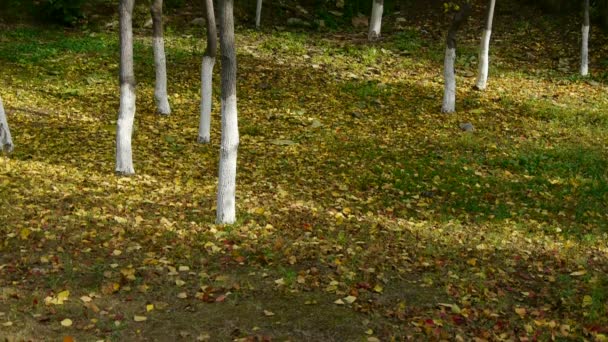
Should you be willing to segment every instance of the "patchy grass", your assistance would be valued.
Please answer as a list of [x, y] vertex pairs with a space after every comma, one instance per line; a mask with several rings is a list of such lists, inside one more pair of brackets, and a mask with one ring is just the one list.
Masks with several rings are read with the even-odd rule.
[[[0, 32], [2, 95], [16, 145], [15, 153], [0, 159], [0, 337], [21, 339], [73, 337], [79, 340], [182, 340], [282, 339], [340, 341], [377, 337], [382, 340], [433, 339], [605, 339], [607, 322], [608, 155], [605, 86], [565, 74], [539, 58], [521, 62], [529, 31], [552, 36], [546, 22], [496, 31], [500, 39], [519, 41], [508, 54], [498, 43], [488, 91], [472, 91], [473, 77], [459, 73], [457, 115], [440, 115], [442, 44], [409, 31], [368, 47], [357, 34], [305, 35], [294, 33], [266, 34], [247, 30], [239, 35], [239, 109], [241, 132], [237, 186], [238, 223], [227, 226], [213, 225], [220, 121], [214, 116], [211, 145], [196, 145], [201, 41], [190, 36], [167, 35], [172, 116], [159, 118], [154, 111], [152, 51], [144, 31], [136, 36], [138, 103], [133, 141], [136, 177], [120, 178], [113, 174], [115, 121], [118, 106], [116, 36], [101, 32], [92, 34], [23, 28]], [[458, 68], [474, 71], [476, 40], [466, 38], [460, 46]], [[215, 109], [219, 108], [219, 72], [215, 77]], [[464, 134], [458, 126], [471, 121], [476, 131]], [[66, 289], [69, 293], [63, 305], [55, 301]], [[290, 140], [294, 144], [274, 145], [276, 139]], [[473, 28], [462, 36], [474, 37]], [[72, 326], [60, 325], [68, 317]]]

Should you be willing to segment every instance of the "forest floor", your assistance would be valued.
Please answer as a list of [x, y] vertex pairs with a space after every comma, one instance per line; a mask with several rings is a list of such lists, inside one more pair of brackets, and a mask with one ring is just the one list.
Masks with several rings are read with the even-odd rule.
[[[118, 97], [118, 44], [115, 29], [85, 32], [12, 26], [0, 31], [0, 87], [16, 147], [13, 154], [0, 157], [0, 340], [222, 341], [233, 340], [349, 341], [430, 340], [608, 340], [608, 107], [606, 34], [592, 30], [590, 78], [577, 77], [579, 19], [543, 16], [533, 10], [521, 11], [502, 7], [497, 14], [492, 43], [489, 88], [483, 92], [473, 90], [480, 25], [473, 18], [462, 33], [458, 49], [457, 114], [440, 114], [442, 92], [443, 26], [409, 19], [379, 42], [367, 44], [364, 32], [305, 32], [237, 30], [240, 143], [238, 161], [236, 225], [214, 225], [219, 143], [219, 72], [216, 76], [212, 142], [207, 145], [196, 144], [199, 105], [200, 61], [204, 45], [200, 31], [168, 29], [167, 43], [170, 98], [173, 112], [168, 118], [155, 115], [153, 96], [154, 68], [148, 30], [137, 29], [135, 52], [138, 102], [133, 142], [136, 176], [118, 178], [114, 173], [114, 147]], [[461, 131], [461, 123], [473, 123], [474, 132]]]

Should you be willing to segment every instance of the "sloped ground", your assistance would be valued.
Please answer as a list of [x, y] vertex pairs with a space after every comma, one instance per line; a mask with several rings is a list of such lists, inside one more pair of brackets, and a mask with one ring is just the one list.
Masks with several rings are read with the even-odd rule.
[[[172, 115], [164, 119], [153, 113], [153, 55], [145, 31], [139, 32], [136, 48], [138, 95], [134, 149], [136, 176], [122, 179], [113, 174], [114, 135], [117, 107], [117, 41], [115, 32], [78, 33], [15, 27], [0, 33], [2, 94], [17, 147], [14, 155], [0, 157], [0, 336], [13, 340], [45, 340], [72, 337], [78, 340], [336, 340], [444, 339], [461, 340], [606, 339], [608, 292], [607, 236], [608, 216], [608, 121], [604, 65], [605, 41], [601, 32], [592, 32], [592, 79], [577, 78], [577, 18], [521, 20], [512, 7], [499, 10], [494, 33], [490, 87], [485, 93], [473, 91], [478, 26], [470, 22], [459, 47], [458, 114], [440, 115], [442, 48], [440, 31], [425, 14], [375, 45], [365, 44], [363, 33], [238, 32], [240, 141], [238, 181], [238, 223], [231, 226], [213, 226], [220, 131], [216, 109], [211, 145], [196, 145], [200, 58], [204, 46], [196, 31], [178, 31], [167, 38]], [[472, 122], [476, 131], [464, 134], [458, 124]], [[539, 13], [525, 10], [529, 18], [539, 18]]]

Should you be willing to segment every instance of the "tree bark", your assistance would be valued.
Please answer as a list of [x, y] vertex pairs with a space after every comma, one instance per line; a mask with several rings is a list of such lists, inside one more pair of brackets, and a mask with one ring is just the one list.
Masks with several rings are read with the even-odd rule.
[[154, 95], [158, 113], [165, 115], [169, 115], [171, 111], [168, 99], [167, 88], [167, 82], [166, 59], [164, 44], [163, 29], [162, 14], [163, 0], [152, 0], [150, 8], [153, 21], [153, 48], [156, 73], [155, 90]]
[[256, 9], [256, 20], [255, 24], [257, 29], [261, 28], [260, 27], [261, 21], [262, 1], [263, 0], [257, 0]]
[[201, 93], [200, 116], [199, 128], [197, 141], [200, 143], [210, 143], [210, 128], [212, 104], [212, 78], [216, 55], [217, 45], [217, 36], [213, 2], [213, 0], [205, 0], [207, 31], [207, 46], [202, 60], [201, 85]]
[[470, 12], [470, 5], [466, 2], [455, 14], [447, 34], [446, 43], [446, 49], [444, 63], [444, 77], [445, 81], [444, 94], [442, 108], [442, 113], [450, 113], [455, 111], [455, 106], [456, 86], [454, 65], [456, 57], [456, 35], [461, 25], [467, 18]]
[[381, 29], [383, 10], [383, 0], [373, 0], [372, 10], [369, 27], [368, 40], [371, 41], [375, 40], [379, 38], [381, 33]]
[[233, 5], [233, 0], [221, 0], [220, 33], [220, 43], [222, 63], [221, 82], [222, 87], [221, 102], [222, 132], [220, 154], [218, 189], [217, 198], [217, 213], [216, 222], [222, 224], [229, 224], [234, 223], [236, 219], [235, 197], [237, 160], [237, 153], [239, 142], [237, 106], [236, 81], [237, 62], [236, 58], [234, 28]]
[[12, 152], [14, 146], [13, 143], [5, 111], [3, 105], [2, 99], [0, 96], [0, 152], [5, 151]]
[[478, 77], [476, 83], [476, 88], [480, 90], [484, 90], [487, 86], [487, 82], [489, 66], [489, 52], [490, 40], [492, 29], [493, 18], [495, 5], [496, 0], [488, 0], [488, 8], [486, 18], [486, 24], [481, 39], [479, 56]]
[[590, 25], [589, 12], [590, 0], [584, 0], [584, 15], [582, 29], [582, 34], [581, 57], [581, 66], [580, 71], [582, 76], [588, 76], [588, 45]]
[[134, 174], [132, 158], [131, 140], [132, 134], [136, 100], [135, 87], [135, 78], [133, 68], [133, 45], [132, 16], [134, 0], [120, 0], [119, 10], [120, 16], [120, 105], [117, 123], [117, 135], [116, 142], [117, 146], [116, 155], [116, 172], [125, 175]]

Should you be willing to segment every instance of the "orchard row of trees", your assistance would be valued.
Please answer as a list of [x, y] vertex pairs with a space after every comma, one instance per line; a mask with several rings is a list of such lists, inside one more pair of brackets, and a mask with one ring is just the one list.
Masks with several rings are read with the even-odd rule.
[[[237, 152], [239, 143], [236, 81], [237, 63], [234, 30], [233, 0], [219, 0], [219, 14], [220, 46], [222, 62], [221, 79], [221, 138], [216, 223], [233, 223], [236, 218], [235, 190], [236, 186]], [[117, 123], [116, 140], [116, 173], [123, 175], [131, 175], [135, 173], [133, 163], [131, 142], [136, 105], [136, 85], [134, 73], [132, 16], [135, 0], [120, 0], [119, 8], [120, 22], [120, 104]], [[212, 103], [212, 77], [217, 51], [217, 35], [213, 0], [205, 0], [207, 46], [202, 60], [200, 118], [197, 142], [209, 144]], [[455, 111], [456, 95], [456, 85], [455, 68], [457, 33], [471, 12], [470, 0], [466, 0], [459, 2], [444, 2], [445, 11], [453, 12], [453, 18], [446, 36], [446, 44], [444, 64], [444, 78], [445, 82], [442, 112], [450, 113]], [[154, 96], [158, 114], [169, 115], [171, 111], [167, 93], [167, 72], [163, 32], [163, 0], [151, 0], [150, 10], [153, 21], [153, 47], [156, 75]], [[489, 62], [489, 47], [496, 0], [488, 0], [484, 29], [481, 38], [478, 77], [476, 83], [476, 89], [484, 90], [487, 85]], [[580, 71], [582, 75], [588, 75], [588, 46], [590, 21], [589, 12], [590, 0], [583, 0], [584, 12], [582, 29], [581, 64]], [[368, 39], [373, 40], [380, 38], [383, 7], [383, 0], [373, 0]], [[0, 97], [0, 148], [10, 151], [14, 148], [5, 112]], [[256, 0], [256, 27], [260, 25], [262, 0]]]

